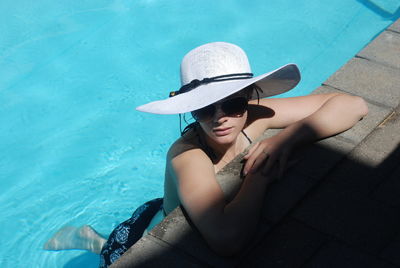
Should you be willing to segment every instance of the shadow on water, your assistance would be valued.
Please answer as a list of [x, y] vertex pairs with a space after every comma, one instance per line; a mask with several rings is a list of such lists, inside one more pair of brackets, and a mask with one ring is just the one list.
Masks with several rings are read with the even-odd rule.
[[385, 4], [382, 0], [381, 2], [374, 0], [356, 0], [372, 11], [379, 15], [383, 18], [388, 19], [394, 21], [398, 18], [400, 17], [400, 4], [399, 4], [394, 11], [394, 7], [389, 6], [385, 6]]
[[98, 268], [99, 264], [99, 255], [90, 252], [86, 252], [76, 257], [71, 259], [65, 264], [63, 268]]

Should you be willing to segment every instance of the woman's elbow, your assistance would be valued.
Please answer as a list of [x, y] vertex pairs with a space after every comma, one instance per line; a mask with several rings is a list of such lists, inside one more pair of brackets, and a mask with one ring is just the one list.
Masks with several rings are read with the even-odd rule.
[[352, 99], [353, 105], [353, 109], [355, 113], [357, 113], [359, 120], [366, 116], [368, 113], [368, 107], [366, 101], [361, 97], [357, 96], [353, 96]]
[[368, 114], [368, 107], [366, 102], [362, 97], [341, 93], [343, 94], [337, 94], [335, 97], [338, 102], [344, 111], [346, 111], [346, 114], [358, 121], [359, 120], [360, 120]]

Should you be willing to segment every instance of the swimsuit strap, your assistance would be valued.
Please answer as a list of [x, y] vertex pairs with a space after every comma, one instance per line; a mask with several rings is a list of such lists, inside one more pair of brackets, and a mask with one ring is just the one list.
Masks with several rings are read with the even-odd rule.
[[[191, 129], [196, 133], [197, 138], [200, 145], [204, 151], [208, 156], [208, 157], [214, 161], [216, 158], [216, 156], [213, 150], [209, 147], [200, 134], [199, 128], [201, 127], [197, 121], [187, 126], [182, 133], [183, 135]], [[252, 143], [252, 141], [244, 131], [245, 130], [240, 130], [249, 142], [251, 145]]]
[[252, 141], [247, 135], [244, 131], [243, 129], [242, 131], [241, 131], [246, 138], [249, 142], [251, 145], [252, 143]]

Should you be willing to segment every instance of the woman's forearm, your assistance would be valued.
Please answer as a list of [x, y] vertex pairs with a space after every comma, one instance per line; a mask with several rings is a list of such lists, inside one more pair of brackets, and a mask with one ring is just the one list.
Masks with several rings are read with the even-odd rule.
[[332, 136], [342, 132], [352, 127], [368, 113], [368, 108], [364, 100], [360, 97], [340, 94], [331, 98], [327, 101], [315, 112], [309, 116], [285, 128], [280, 134], [283, 138], [290, 139], [295, 145], [299, 145]]
[[224, 231], [229, 235], [224, 240], [229, 241], [224, 244], [230, 246], [226, 248], [228, 253], [235, 253], [243, 247], [253, 235], [255, 231], [260, 218], [261, 211], [266, 190], [268, 185], [272, 180], [272, 178], [264, 175], [259, 172], [258, 173], [250, 174], [246, 177], [239, 191], [233, 200], [226, 205], [224, 209], [224, 217], [227, 222], [225, 222]]

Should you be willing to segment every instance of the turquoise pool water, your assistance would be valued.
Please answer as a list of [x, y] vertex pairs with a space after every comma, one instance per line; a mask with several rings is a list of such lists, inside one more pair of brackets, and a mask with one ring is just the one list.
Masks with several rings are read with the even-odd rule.
[[369, 1], [365, 0], [299, 1], [284, 0], [254, 1], [177, 0], [173, 1], [149, 0], [123, 1], [88, 0], [84, 1], [50, 1], [6, 0], [0, 2], [0, 186], [0, 218], [1, 230], [0, 267], [96, 267], [99, 263], [96, 255], [80, 251], [49, 252], [42, 250], [42, 245], [56, 230], [65, 225], [91, 224], [101, 233], [108, 234], [117, 223], [127, 218], [138, 205], [151, 198], [162, 196], [164, 157], [169, 146], [179, 135], [177, 117], [142, 114], [133, 110], [137, 105], [166, 96], [171, 89], [179, 88], [179, 64], [182, 56], [193, 47], [212, 41], [225, 41], [237, 44], [247, 51], [256, 76], [289, 62], [298, 63], [304, 79], [289, 95], [305, 95], [313, 90], [393, 21], [399, 14], [399, 4], [392, 0]]

